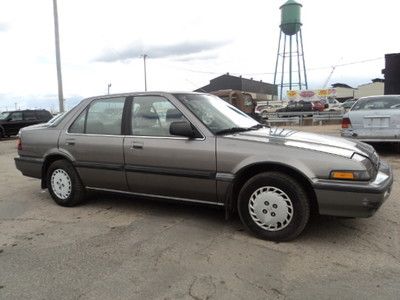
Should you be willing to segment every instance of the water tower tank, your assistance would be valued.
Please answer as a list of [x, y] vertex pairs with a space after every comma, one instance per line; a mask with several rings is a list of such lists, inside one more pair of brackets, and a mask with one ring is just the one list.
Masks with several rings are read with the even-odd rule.
[[300, 29], [301, 25], [302, 25], [300, 16], [301, 14], [301, 9], [302, 5], [299, 3], [293, 0], [288, 0], [287, 2], [280, 7], [281, 11], [281, 24], [280, 26], [282, 31], [287, 35], [293, 35], [297, 33]]

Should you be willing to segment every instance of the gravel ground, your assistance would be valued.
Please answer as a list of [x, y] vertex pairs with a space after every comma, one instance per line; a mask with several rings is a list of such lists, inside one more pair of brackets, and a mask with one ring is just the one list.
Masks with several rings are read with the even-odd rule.
[[[391, 197], [373, 217], [368, 219], [341, 219], [326, 217], [318, 217], [312, 220], [303, 234], [295, 241], [288, 243], [275, 243], [257, 239], [246, 233], [237, 217], [225, 222], [223, 211], [212, 207], [178, 204], [107, 194], [93, 194], [85, 205], [73, 208], [65, 208], [55, 205], [47, 192], [40, 190], [40, 181], [24, 177], [15, 169], [13, 159], [16, 154], [14, 140], [2, 140], [0, 147], [0, 299], [235, 299], [321, 299], [340, 298], [345, 299], [364, 298], [395, 299], [400, 297], [400, 185], [398, 179], [400, 175], [400, 157], [389, 147], [378, 146], [379, 153], [394, 169], [395, 181]], [[304, 130], [337, 134], [338, 126], [303, 127]]]

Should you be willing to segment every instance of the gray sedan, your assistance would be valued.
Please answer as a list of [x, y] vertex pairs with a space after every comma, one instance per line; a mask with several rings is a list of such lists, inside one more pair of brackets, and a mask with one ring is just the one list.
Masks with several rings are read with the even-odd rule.
[[342, 136], [369, 142], [400, 142], [400, 95], [386, 95], [384, 96], [375, 96], [360, 98], [343, 117], [342, 124]]
[[41, 188], [47, 188], [55, 202], [63, 206], [73, 206], [82, 202], [89, 191], [107, 191], [161, 199], [223, 206], [227, 218], [237, 211], [245, 227], [257, 236], [268, 240], [285, 241], [293, 239], [303, 231], [312, 212], [328, 215], [351, 217], [370, 217], [389, 196], [393, 180], [391, 169], [385, 162], [381, 161], [372, 147], [360, 142], [278, 128], [265, 127], [216, 96], [198, 93], [154, 93], [148, 92], [101, 96], [83, 100], [80, 104], [54, 122], [39, 126], [25, 128], [19, 133], [18, 148], [19, 156], [15, 158], [16, 166], [24, 175], [41, 179]]

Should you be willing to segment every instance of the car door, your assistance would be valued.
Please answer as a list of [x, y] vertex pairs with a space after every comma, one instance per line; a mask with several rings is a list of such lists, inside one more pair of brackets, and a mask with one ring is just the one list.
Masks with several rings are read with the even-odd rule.
[[167, 97], [155, 96], [135, 96], [130, 110], [131, 117], [129, 129], [131, 134], [125, 138], [124, 144], [125, 164], [126, 175], [130, 191], [135, 193], [184, 199], [184, 200], [216, 202], [216, 185], [215, 174], [216, 170], [215, 137], [205, 137], [194, 139], [176, 136], [172, 136], [169, 132], [169, 125], [175, 121], [187, 120], [181, 111]]
[[59, 141], [59, 145], [60, 151], [68, 153], [69, 156], [73, 157], [74, 165], [80, 176], [85, 186], [93, 188], [104, 189], [119, 190], [126, 191], [127, 187], [124, 169], [123, 147], [122, 122], [125, 97], [110, 97], [97, 99], [91, 102], [68, 126], [61, 135]]

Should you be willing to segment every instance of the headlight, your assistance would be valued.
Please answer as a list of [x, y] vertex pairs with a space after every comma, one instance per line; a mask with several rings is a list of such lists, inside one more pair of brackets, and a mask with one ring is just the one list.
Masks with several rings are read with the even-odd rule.
[[341, 170], [335, 170], [330, 173], [330, 179], [343, 180], [367, 181], [370, 180], [373, 176], [374, 178], [374, 170], [375, 170], [372, 163], [369, 158], [366, 157], [356, 153], [351, 158], [359, 162], [364, 166], [366, 170], [361, 171]]

